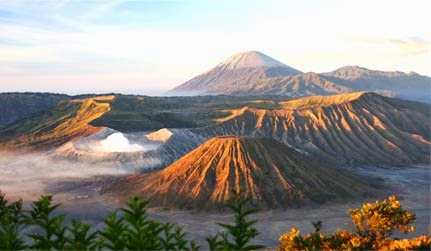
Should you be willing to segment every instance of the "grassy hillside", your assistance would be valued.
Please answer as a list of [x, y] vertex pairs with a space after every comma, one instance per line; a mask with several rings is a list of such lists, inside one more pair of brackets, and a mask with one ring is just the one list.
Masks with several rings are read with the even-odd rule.
[[228, 116], [230, 113], [223, 110], [230, 109], [237, 109], [246, 106], [264, 109], [272, 109], [281, 108], [277, 101], [285, 101], [290, 99], [287, 97], [273, 97], [269, 96], [257, 97], [206, 96], [190, 97], [161, 97], [131, 96], [117, 95], [115, 100], [110, 103], [112, 109], [102, 117], [92, 122], [93, 126], [106, 126], [123, 132], [156, 130], [162, 128], [186, 128], [203, 126], [208, 125], [213, 123], [215, 119]]
[[62, 102], [51, 109], [33, 117], [22, 120], [12, 124], [6, 128], [0, 130], [0, 150], [13, 150], [18, 149], [22, 150], [26, 149], [28, 150], [32, 149], [43, 150], [58, 146], [71, 140], [91, 135], [97, 132], [101, 129], [89, 125], [89, 122], [101, 116], [110, 109], [109, 104], [100, 102], [115, 97], [92, 98], [80, 100], [74, 100]]
[[66, 100], [68, 100], [72, 97], [65, 95], [60, 94], [42, 93], [0, 93], [0, 128], [2, 128], [9, 124], [13, 122], [30, 116], [36, 113], [47, 110], [60, 102]]

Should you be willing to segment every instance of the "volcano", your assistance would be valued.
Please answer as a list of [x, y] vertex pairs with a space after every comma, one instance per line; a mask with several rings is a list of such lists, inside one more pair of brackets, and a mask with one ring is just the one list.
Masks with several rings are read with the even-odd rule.
[[237, 53], [219, 64], [212, 69], [190, 80], [167, 93], [170, 95], [187, 95], [210, 94], [234, 94], [239, 91], [250, 90], [255, 83], [264, 80], [277, 78], [281, 77], [301, 74], [302, 72], [284, 64], [258, 51], [249, 51], [245, 52]]
[[131, 196], [138, 196], [149, 200], [152, 207], [173, 207], [191, 209], [217, 209], [230, 199], [232, 189], [240, 190], [251, 199], [253, 205], [262, 208], [284, 208], [301, 205], [305, 202], [323, 203], [328, 201], [347, 200], [362, 196], [374, 194], [375, 190], [366, 179], [361, 178], [335, 168], [324, 165], [310, 159], [292, 148], [273, 139], [228, 136], [212, 138], [165, 169], [156, 173], [132, 175], [115, 183], [106, 189], [106, 193], [125, 199]]
[[295, 97], [306, 97], [316, 95], [327, 95], [342, 94], [361, 91], [371, 91], [387, 96], [429, 103], [431, 102], [430, 97], [431, 88], [430, 83], [430, 77], [411, 72], [407, 73], [396, 71], [379, 71], [357, 66], [345, 66], [331, 72], [321, 73], [308, 72], [304, 73], [270, 57], [258, 51], [248, 51], [233, 55], [210, 70], [187, 81], [167, 93], [169, 95], [189, 96], [194, 95], [217, 95], [221, 94], [242, 96], [247, 95], [279, 95]]
[[218, 124], [201, 128], [194, 129], [195, 133], [210, 138], [214, 136], [233, 135], [252, 137], [262, 137], [273, 138], [283, 143], [306, 152], [318, 159], [331, 165], [344, 166], [372, 165], [403, 166], [421, 163], [430, 164], [430, 105], [421, 103], [386, 97], [374, 93], [364, 92], [343, 94], [328, 96], [317, 96], [302, 98], [286, 102], [280, 102], [282, 109], [256, 109], [247, 107], [231, 111], [231, 116], [218, 120]]

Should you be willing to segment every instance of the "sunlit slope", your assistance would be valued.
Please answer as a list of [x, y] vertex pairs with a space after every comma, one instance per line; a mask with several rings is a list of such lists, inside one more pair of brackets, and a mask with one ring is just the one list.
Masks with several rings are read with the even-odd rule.
[[[286, 101], [292, 99], [288, 97], [276, 97], [270, 96], [250, 97], [213, 96], [191, 97], [153, 97], [116, 94], [112, 95], [98, 96], [86, 95], [70, 101], [65, 101], [43, 112], [35, 113], [29, 117], [15, 122], [0, 130], [0, 148], [4, 150], [15, 150], [19, 148], [25, 148], [43, 151], [52, 146], [58, 146], [71, 139], [75, 139], [74, 132], [77, 131], [79, 136], [84, 129], [93, 130], [97, 128], [106, 127], [123, 132], [137, 132], [157, 130], [163, 128], [177, 128], [198, 127], [202, 125], [215, 124], [214, 119], [226, 117], [230, 113], [224, 110], [236, 109], [246, 106], [260, 108], [280, 108], [279, 101]], [[24, 108], [18, 107], [16, 111], [11, 111], [10, 114], [18, 113]], [[5, 119], [14, 119], [7, 114]], [[36, 144], [42, 144], [39, 148]], [[11, 110], [16, 108], [11, 106]], [[92, 135], [92, 131], [87, 134]], [[83, 133], [82, 136], [88, 135]], [[186, 148], [190, 150], [188, 145]]]
[[415, 163], [430, 163], [430, 106], [426, 104], [384, 97], [373, 93], [361, 92], [331, 96], [317, 96], [281, 103], [285, 109], [270, 110], [246, 108], [234, 111], [232, 116], [219, 120], [220, 124], [199, 129], [198, 133], [209, 136], [228, 135], [243, 135], [261, 137], [270, 137], [299, 149], [306, 151], [321, 160], [340, 165], [358, 164], [385, 165], [405, 165]]
[[231, 189], [241, 190], [252, 199], [255, 205], [264, 208], [282, 208], [301, 205], [303, 203], [312, 201], [319, 203], [335, 200], [350, 199], [374, 193], [374, 188], [360, 178], [337, 169], [323, 165], [310, 159], [287, 146], [272, 139], [256, 139], [232, 136], [212, 138], [165, 169], [156, 173], [131, 176], [109, 187], [107, 192], [125, 199], [130, 196], [139, 196], [150, 200], [151, 206], [209, 209], [219, 207], [229, 199]]
[[113, 96], [105, 96], [71, 101], [63, 102], [51, 109], [37, 116], [19, 121], [0, 131], [0, 150], [45, 150], [59, 146], [69, 141], [88, 136], [98, 132], [102, 128], [89, 125], [90, 122], [98, 118], [110, 110], [109, 104], [105, 102], [114, 98]]

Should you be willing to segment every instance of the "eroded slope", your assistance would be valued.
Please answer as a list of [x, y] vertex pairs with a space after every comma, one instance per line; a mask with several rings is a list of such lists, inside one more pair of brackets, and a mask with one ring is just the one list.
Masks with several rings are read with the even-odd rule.
[[165, 169], [157, 173], [134, 175], [118, 182], [108, 188], [107, 192], [125, 199], [130, 196], [139, 196], [150, 200], [151, 206], [210, 209], [219, 207], [228, 200], [231, 195], [231, 189], [241, 190], [250, 197], [256, 206], [266, 208], [281, 208], [297, 206], [304, 202], [312, 202], [322, 203], [328, 201], [350, 199], [373, 194], [375, 191], [370, 184], [355, 176], [334, 168], [326, 166], [312, 160], [289, 147], [272, 139], [255, 139], [242, 137], [228, 136], [212, 138]]
[[430, 135], [430, 106], [425, 104], [384, 97], [373, 93], [366, 93], [362, 92], [324, 97], [320, 96], [305, 98], [283, 103], [284, 109], [273, 110], [244, 108], [233, 112], [232, 116], [219, 120], [220, 124], [196, 130], [196, 133], [210, 136], [227, 135], [242, 135], [258, 137], [270, 137], [304, 151], [310, 153], [316, 158], [340, 165], [405, 165], [415, 163], [429, 163]]

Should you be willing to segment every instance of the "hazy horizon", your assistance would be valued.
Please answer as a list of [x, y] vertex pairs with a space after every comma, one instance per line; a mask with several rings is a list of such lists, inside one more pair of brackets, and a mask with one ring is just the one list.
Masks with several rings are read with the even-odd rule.
[[422, 75], [431, 76], [430, 57], [431, 34], [424, 27], [431, 4], [427, 1], [372, 1], [350, 2], [336, 0], [328, 1], [186, 1], [130, 1], [120, 0], [98, 1], [42, 1], [35, 3], [24, 1], [0, 1], [0, 73], [2, 77], [0, 92], [48, 92], [72, 94], [97, 93], [111, 93], [159, 95], [210, 69], [235, 53], [252, 50], [260, 51], [292, 67], [305, 72], [328, 72], [347, 65], [357, 65], [374, 70], [416, 72]]

